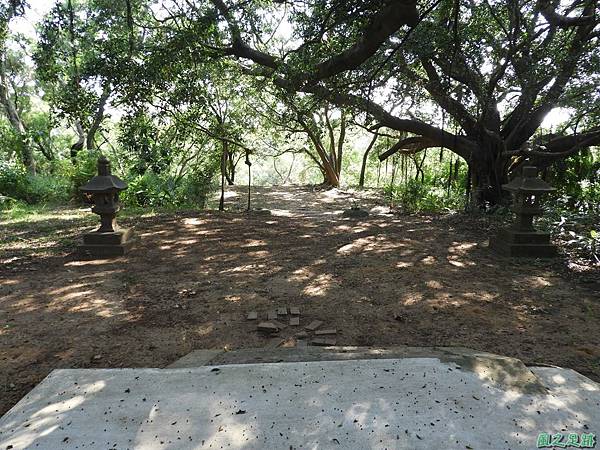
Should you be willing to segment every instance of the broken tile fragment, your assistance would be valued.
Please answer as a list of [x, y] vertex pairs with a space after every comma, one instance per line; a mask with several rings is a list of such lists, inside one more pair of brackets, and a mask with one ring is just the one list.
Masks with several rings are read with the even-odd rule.
[[280, 315], [287, 315], [287, 308], [285, 307], [280, 307], [279, 309], [278, 307], [277, 314]]
[[270, 322], [260, 322], [257, 327], [258, 330], [262, 332], [271, 333], [275, 333], [279, 331], [279, 327], [274, 324]]
[[247, 320], [257, 320], [258, 318], [258, 313], [256, 311], [252, 311], [247, 314]]
[[269, 322], [276, 326], [279, 330], [283, 329], [287, 327], [287, 325], [281, 322], [274, 320], [273, 320]]
[[334, 329], [322, 329], [324, 330], [319, 330], [315, 331], [315, 335], [329, 335], [336, 334], [338, 330]]
[[265, 347], [270, 348], [276, 348], [280, 346], [286, 342], [287, 341], [283, 338], [277, 337], [270, 339], [265, 346]]
[[332, 338], [316, 338], [311, 341], [311, 345], [318, 346], [335, 346], [336, 344], [336, 339]]
[[296, 347], [297, 343], [297, 341], [293, 338], [289, 338], [285, 340], [284, 341], [280, 346], [280, 347], [287, 348], [291, 348]]
[[308, 325], [304, 328], [310, 331], [313, 331], [320, 327], [323, 323], [323, 322], [318, 320], [314, 320]]
[[300, 322], [299, 319], [299, 317], [291, 317], [289, 322], [290, 326], [298, 326]]
[[309, 335], [308, 334], [306, 331], [301, 331], [295, 335], [297, 339], [304, 339], [308, 338]]
[[300, 315], [300, 311], [298, 307], [290, 307], [290, 314], [293, 315], [297, 316]]
[[271, 310], [267, 312], [267, 319], [269, 320], [273, 320], [277, 319], [277, 311], [275, 310]]

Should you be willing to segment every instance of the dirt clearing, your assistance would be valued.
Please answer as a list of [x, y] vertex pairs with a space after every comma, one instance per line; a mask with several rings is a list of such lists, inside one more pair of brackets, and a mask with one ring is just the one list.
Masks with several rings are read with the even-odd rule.
[[[256, 322], [245, 320], [248, 310], [263, 312], [281, 306], [299, 306], [303, 324], [317, 319], [338, 330], [337, 345], [362, 345], [461, 346], [520, 358], [527, 364], [552, 364], [571, 368], [600, 381], [600, 297], [597, 284], [572, 280], [559, 262], [511, 260], [489, 253], [484, 220], [461, 215], [441, 216], [398, 216], [373, 214], [366, 220], [343, 219], [339, 213], [354, 202], [378, 214], [388, 211], [373, 194], [350, 194], [337, 191], [312, 192], [309, 188], [280, 188], [256, 189], [255, 204], [272, 210], [272, 215], [259, 214], [248, 216], [241, 212], [184, 212], [123, 220], [124, 224], [134, 225], [140, 241], [127, 257], [101, 261], [77, 261], [72, 252], [81, 232], [96, 219], [62, 211], [40, 223], [22, 224], [2, 223], [0, 279], [0, 414], [5, 412], [53, 369], [75, 367], [163, 367], [196, 348], [240, 348], [265, 346], [269, 339], [255, 332]], [[243, 189], [236, 189], [227, 196], [230, 209], [239, 210], [245, 203]]]

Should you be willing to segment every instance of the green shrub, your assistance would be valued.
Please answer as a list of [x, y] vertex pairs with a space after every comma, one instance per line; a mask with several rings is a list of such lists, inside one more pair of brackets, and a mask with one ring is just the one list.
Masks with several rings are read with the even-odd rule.
[[78, 153], [74, 166], [71, 162], [65, 169], [69, 182], [69, 193], [72, 199], [81, 202], [83, 201], [83, 195], [79, 189], [82, 186], [88, 182], [91, 178], [97, 174], [97, 161], [100, 153], [94, 152], [82, 151]]
[[173, 183], [162, 178], [150, 171], [148, 171], [142, 175], [138, 175], [133, 178], [128, 180], [128, 189], [122, 192], [121, 197], [122, 204], [129, 206], [152, 207], [162, 206], [173, 203], [174, 196]]
[[395, 185], [393, 186], [389, 185], [384, 188], [385, 193], [394, 203], [398, 205], [404, 210], [411, 213], [420, 212], [439, 212], [445, 210], [456, 210], [461, 208], [464, 201], [463, 194], [459, 188], [452, 188], [449, 194], [445, 188], [429, 184], [423, 183], [418, 180], [410, 179], [405, 184]]
[[28, 175], [21, 166], [4, 162], [0, 162], [0, 195], [30, 204], [51, 203], [61, 203], [69, 200], [69, 184], [67, 179], [58, 175]]
[[15, 199], [19, 199], [24, 200], [27, 194], [27, 174], [22, 166], [6, 162], [0, 161], [0, 195], [1, 195]]
[[[600, 264], [600, 210], [597, 203], [589, 203], [585, 201], [576, 201], [567, 195], [563, 195], [545, 202], [544, 213], [538, 222], [540, 228], [551, 233], [554, 239], [561, 242], [562, 246], [570, 253], [591, 261], [596, 264]], [[579, 206], [573, 208], [574, 203]]]

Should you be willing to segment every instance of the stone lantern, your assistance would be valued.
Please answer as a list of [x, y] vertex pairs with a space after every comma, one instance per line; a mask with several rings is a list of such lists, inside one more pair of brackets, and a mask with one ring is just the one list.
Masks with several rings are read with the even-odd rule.
[[101, 225], [97, 230], [83, 235], [84, 244], [78, 247], [80, 254], [89, 257], [99, 257], [120, 256], [125, 254], [131, 246], [133, 234], [131, 229], [117, 227], [116, 215], [120, 208], [118, 196], [119, 192], [127, 188], [127, 184], [119, 178], [111, 174], [110, 162], [102, 155], [98, 160], [98, 175], [94, 176], [88, 183], [80, 187], [81, 191], [91, 195], [94, 205], [91, 212], [100, 215]]
[[552, 257], [556, 255], [556, 247], [550, 243], [550, 234], [535, 230], [533, 223], [533, 218], [542, 214], [540, 199], [545, 194], [556, 190], [537, 176], [537, 168], [533, 166], [524, 166], [521, 175], [502, 187], [512, 193], [513, 201], [511, 209], [517, 216], [511, 227], [500, 230], [498, 234], [490, 239], [490, 248], [506, 256], [525, 257]]

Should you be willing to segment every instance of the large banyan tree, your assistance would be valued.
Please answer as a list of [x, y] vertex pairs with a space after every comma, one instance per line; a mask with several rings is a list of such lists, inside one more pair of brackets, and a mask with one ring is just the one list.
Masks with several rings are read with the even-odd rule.
[[[375, 127], [385, 127], [402, 132], [404, 137], [380, 157], [385, 158], [397, 152], [412, 153], [433, 147], [447, 148], [468, 162], [474, 202], [498, 203], [502, 198], [501, 187], [513, 171], [527, 161], [543, 167], [591, 146], [600, 144], [599, 107], [600, 30], [597, 0], [440, 0], [416, 3], [410, 0], [361, 0], [353, 2], [334, 0], [203, 0], [180, 2], [159, 20], [173, 37], [183, 32], [195, 37], [190, 43], [191, 51], [203, 58], [230, 58], [237, 60], [244, 73], [271, 82], [291, 95], [315, 95], [340, 107], [362, 111]], [[576, 112], [570, 124], [558, 133], [541, 133], [540, 127], [546, 115], [555, 107], [576, 107]], [[282, 24], [291, 39], [284, 40], [285, 32], [275, 32]]]

